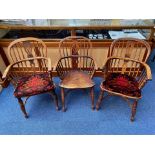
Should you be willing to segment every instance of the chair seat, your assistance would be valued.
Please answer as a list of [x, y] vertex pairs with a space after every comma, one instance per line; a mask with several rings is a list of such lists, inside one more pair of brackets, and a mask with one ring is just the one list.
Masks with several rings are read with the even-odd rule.
[[130, 96], [133, 97], [141, 97], [141, 91], [138, 87], [138, 83], [136, 82], [135, 78], [132, 77], [124, 74], [117, 73], [113, 73], [108, 76], [107, 76], [106, 80], [102, 83], [101, 88], [102, 89], [106, 89], [113, 92], [120, 93], [124, 95]]
[[54, 89], [54, 85], [53, 84], [50, 80], [49, 78], [49, 74], [47, 73], [43, 73], [45, 74], [38, 74], [31, 76], [22, 77], [18, 82], [18, 84], [14, 92], [14, 96], [18, 98], [28, 96], [36, 95], [42, 93], [47, 92], [53, 89]]
[[95, 85], [93, 81], [91, 79], [90, 75], [82, 71], [70, 71], [64, 78], [61, 82], [60, 85], [60, 87], [72, 89], [77, 88], [89, 88], [94, 86]]

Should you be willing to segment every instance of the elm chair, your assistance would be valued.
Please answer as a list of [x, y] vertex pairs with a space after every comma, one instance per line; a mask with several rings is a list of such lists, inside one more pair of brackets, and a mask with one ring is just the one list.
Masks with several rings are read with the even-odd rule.
[[[48, 62], [44, 60], [45, 57], [47, 60], [47, 48], [45, 43], [40, 39], [32, 37], [25, 37], [27, 38], [23, 38], [17, 39], [10, 43], [10, 44], [8, 47], [8, 52], [11, 64], [12, 67], [9, 66], [8, 68], [11, 69], [11, 73], [13, 74], [14, 70], [14, 68], [17, 68], [13, 66], [18, 66], [18, 69], [20, 71], [15, 73], [16, 77], [18, 77], [18, 75], [21, 79], [21, 75], [23, 77], [30, 75], [29, 73], [32, 72], [30, 65], [27, 63], [31, 62], [31, 65], [34, 65], [33, 69], [34, 68], [36, 67], [36, 69], [39, 68], [41, 73], [44, 74], [44, 72], [47, 72], [46, 70], [48, 69], [48, 74], [51, 73], [51, 69], [52, 71], [51, 65], [47, 66], [46, 62], [47, 63], [51, 64], [51, 60], [49, 59], [48, 58]], [[43, 59], [38, 59], [37, 60], [37, 65], [36, 63], [32, 63], [34, 62], [33, 60], [27, 61], [27, 59], [32, 58], [36, 58], [38, 57], [43, 57]], [[12, 81], [16, 81], [9, 77], [11, 76], [9, 76], [5, 77], [4, 75], [3, 81], [11, 80]], [[56, 103], [58, 106], [57, 100], [57, 95], [56, 95], [54, 90], [51, 92], [55, 95]], [[24, 74], [19, 73], [22, 71], [25, 70]], [[43, 78], [39, 76], [38, 80], [42, 79]], [[22, 102], [21, 99], [18, 99], [18, 101]], [[43, 90], [43, 86], [39, 88]], [[52, 80], [51, 78], [51, 83], [53, 84]], [[25, 62], [20, 62], [22, 60]], [[16, 82], [18, 83], [18, 78]], [[7, 74], [7, 70], [6, 68], [6, 72]], [[15, 83], [15, 87], [17, 87], [16, 85]], [[28, 81], [30, 80], [28, 79], [27, 79]], [[26, 81], [25, 81], [26, 83], [28, 82]], [[57, 109], [58, 109], [58, 107], [57, 105]], [[35, 74], [34, 72], [33, 75]], [[46, 74], [47, 76], [47, 73], [45, 73]], [[4, 83], [6, 82], [2, 82]], [[36, 82], [35, 84], [37, 84]], [[15, 65], [16, 64], [18, 65]], [[45, 70], [42, 70], [43, 69]], [[7, 78], [8, 77], [10, 78]], [[35, 88], [35, 85], [34, 86]]]
[[[49, 92], [47, 93], [51, 94], [55, 101], [56, 106], [56, 110], [58, 110], [58, 100], [57, 96], [55, 92], [55, 86], [52, 80], [51, 71], [51, 63], [50, 59], [43, 57], [37, 57], [33, 58], [29, 58], [21, 60], [20, 60], [9, 65], [6, 69], [2, 77], [2, 79], [4, 82], [7, 78], [12, 83], [15, 89], [14, 90], [14, 95], [17, 99], [21, 109], [24, 114], [25, 118], [28, 118], [28, 115], [25, 109], [25, 105], [29, 97], [40, 94]], [[23, 97], [25, 97], [25, 101], [22, 100]]]
[[111, 45], [110, 48], [108, 55], [108, 57], [113, 57], [111, 56], [120, 57], [124, 57], [134, 59], [139, 61], [146, 62], [150, 54], [151, 48], [149, 44], [149, 43], [144, 40], [132, 38], [120, 38], [115, 40], [114, 40]]
[[[130, 120], [133, 121], [136, 113], [137, 103], [138, 105], [138, 100], [142, 97], [141, 92], [142, 87], [144, 86], [147, 80], [151, 80], [152, 77], [150, 68], [146, 63], [136, 60], [128, 58], [114, 57], [109, 57], [103, 69], [105, 76], [103, 81], [100, 85], [100, 89], [101, 89], [99, 97], [96, 105], [96, 109], [99, 110], [103, 96], [105, 97], [107, 96], [114, 95], [123, 97], [129, 104], [132, 110], [131, 111], [131, 116]], [[133, 104], [130, 103], [129, 100], [134, 100]], [[104, 96], [104, 95], [106, 91], [108, 95]]]
[[56, 69], [61, 81], [59, 85], [61, 89], [62, 108], [63, 111], [66, 111], [65, 102], [65, 89], [70, 89], [68, 90], [77, 89], [83, 89], [90, 88], [90, 92], [92, 103], [92, 109], [94, 109], [94, 83], [92, 80], [95, 70], [96, 67], [93, 58], [92, 58], [88, 56], [84, 56], [72, 55], [73, 56], [68, 56], [60, 58], [60, 59], [58, 62]]

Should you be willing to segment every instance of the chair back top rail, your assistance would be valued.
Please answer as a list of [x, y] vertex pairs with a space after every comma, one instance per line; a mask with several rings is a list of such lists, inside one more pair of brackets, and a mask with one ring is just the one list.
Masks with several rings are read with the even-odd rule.
[[87, 38], [82, 36], [70, 36], [68, 37], [67, 37], [61, 40], [59, 44], [59, 50], [60, 58], [63, 57], [73, 55], [77, 55], [90, 56], [92, 55], [91, 51], [92, 53], [91, 49], [92, 51], [92, 45], [91, 41]]
[[126, 57], [138, 60], [145, 62], [146, 62], [150, 54], [151, 48], [148, 42], [145, 41], [140, 39], [130, 38], [121, 38], [114, 40], [111, 45], [110, 48], [108, 55], [108, 57], [114, 56], [119, 57]]
[[45, 43], [40, 39], [32, 37], [25, 37], [27, 38], [23, 38], [17, 39], [10, 43], [10, 45], [8, 47], [8, 52], [10, 57], [13, 63], [14, 62], [15, 62], [23, 59], [35, 57], [47, 57], [47, 48]]

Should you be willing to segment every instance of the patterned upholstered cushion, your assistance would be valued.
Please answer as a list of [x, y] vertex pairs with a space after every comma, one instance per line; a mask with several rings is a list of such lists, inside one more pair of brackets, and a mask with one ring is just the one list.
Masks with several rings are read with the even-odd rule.
[[111, 91], [118, 92], [116, 93], [121, 93], [125, 95], [136, 97], [140, 97], [141, 95], [141, 91], [138, 87], [138, 84], [134, 78], [130, 76], [118, 73], [113, 73], [109, 75], [103, 83], [103, 87]]
[[18, 98], [20, 97], [29, 96], [35, 95], [38, 94], [49, 91], [53, 89], [54, 89], [54, 85], [53, 84], [49, 79], [49, 74], [47, 73], [43, 74], [38, 74], [31, 76], [22, 77], [18, 82], [18, 84], [14, 92], [14, 96]]

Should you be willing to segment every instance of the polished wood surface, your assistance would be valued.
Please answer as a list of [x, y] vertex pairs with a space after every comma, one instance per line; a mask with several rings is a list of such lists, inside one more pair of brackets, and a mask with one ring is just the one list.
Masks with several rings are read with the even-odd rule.
[[70, 72], [66, 74], [64, 78], [60, 83], [60, 87], [71, 89], [82, 88], [89, 88], [94, 86], [95, 85], [90, 76], [86, 73], [82, 71], [70, 71]]

